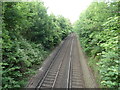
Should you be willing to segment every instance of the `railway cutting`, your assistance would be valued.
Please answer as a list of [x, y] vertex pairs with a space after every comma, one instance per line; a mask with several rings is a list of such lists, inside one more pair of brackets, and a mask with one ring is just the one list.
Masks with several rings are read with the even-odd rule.
[[[98, 87], [96, 83], [93, 75], [92, 72], [89, 71], [89, 67], [88, 67], [86, 59], [82, 52], [81, 48], [79, 46], [79, 42], [76, 34], [75, 33], [71, 33], [73, 34], [68, 35], [64, 40], [53, 52], [45, 61], [42, 66], [39, 70], [37, 74], [36, 75], [32, 77], [27, 86], [27, 88], [35, 88], [36, 90], [42, 88], [76, 88], [96, 88]], [[85, 75], [88, 74], [90, 75]], [[84, 64], [86, 65], [83, 65]]]

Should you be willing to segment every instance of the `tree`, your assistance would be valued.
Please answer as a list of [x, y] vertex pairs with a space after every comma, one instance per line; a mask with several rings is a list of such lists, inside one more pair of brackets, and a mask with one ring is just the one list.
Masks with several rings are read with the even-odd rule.
[[[75, 27], [80, 37], [80, 39], [82, 46], [89, 57], [89, 63], [90, 65], [93, 69], [95, 73], [99, 73], [100, 74], [100, 78], [98, 77], [100, 80], [100, 85], [102, 85], [104, 87], [118, 87], [118, 83], [119, 83], [117, 79], [118, 79], [118, 51], [117, 47], [118, 41], [118, 32], [120, 25], [119, 27], [118, 21], [117, 21], [119, 17], [118, 12], [117, 14], [118, 10], [116, 7], [118, 4], [118, 2], [112, 2], [108, 3], [102, 2], [93, 2], [80, 16], [79, 20], [76, 22]], [[112, 12], [116, 12], [117, 13], [114, 13]]]

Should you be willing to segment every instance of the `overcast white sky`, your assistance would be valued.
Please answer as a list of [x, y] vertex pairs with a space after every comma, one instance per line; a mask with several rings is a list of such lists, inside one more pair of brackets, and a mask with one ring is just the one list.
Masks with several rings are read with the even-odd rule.
[[47, 5], [48, 9], [48, 14], [52, 13], [56, 15], [61, 15], [67, 18], [69, 18], [72, 23], [76, 21], [79, 17], [80, 13], [88, 7], [93, 0], [42, 0], [44, 3], [46, 7]]

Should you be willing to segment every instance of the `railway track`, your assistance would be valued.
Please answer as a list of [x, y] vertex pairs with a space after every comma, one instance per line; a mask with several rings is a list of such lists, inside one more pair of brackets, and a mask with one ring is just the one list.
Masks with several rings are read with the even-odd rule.
[[79, 58], [79, 53], [77, 49], [79, 48], [76, 47], [77, 41], [77, 37], [75, 37], [73, 48], [72, 58], [71, 67], [71, 82], [70, 80], [71, 84], [70, 88], [85, 88], [83, 76], [82, 70], [81, 67], [82, 69]]
[[56, 82], [58, 77], [61, 70], [59, 70], [63, 68], [61, 68], [64, 61], [64, 58], [67, 53], [67, 49], [69, 48], [70, 44], [71, 36], [68, 36], [65, 41], [64, 43], [65, 44], [61, 46], [63, 46], [58, 52], [54, 59], [54, 60], [51, 64], [45, 75], [38, 85], [37, 88], [54, 88]]
[[[75, 34], [70, 34], [64, 41], [54, 55], [52, 59], [51, 57], [51, 63], [44, 63], [44, 66], [45, 68], [47, 64], [49, 66], [46, 69], [42, 67], [40, 70], [41, 70], [40, 75], [39, 73], [37, 77], [36, 75], [36, 78], [31, 81], [30, 82], [27, 87], [31, 88], [35, 88], [37, 90], [44, 88], [68, 88], [66, 89], [73, 88], [85, 88], [85, 86], [83, 77], [82, 70], [80, 62], [79, 51], [77, 45], [77, 38]], [[42, 73], [43, 71], [44, 69], [44, 73]]]
[[76, 43], [77, 45], [77, 39], [75, 35], [73, 34], [72, 34], [68, 36], [65, 40], [61, 48], [57, 53], [49, 67], [46, 72], [44, 76], [41, 80], [36, 87], [36, 89], [43, 88], [84, 88], [84, 81], [82, 76], [81, 65], [80, 67], [79, 57], [75, 57], [77, 56], [75, 55], [77, 50]]
[[99, 86], [96, 83], [94, 78], [92, 74], [89, 70], [89, 66], [88, 68], [86, 60], [84, 56], [84, 55], [81, 50], [83, 49], [80, 47], [79, 46], [79, 42], [77, 38], [77, 35], [73, 34], [70, 34], [69, 36], [65, 38], [63, 42], [57, 47], [56, 48], [48, 57], [43, 63], [37, 74], [31, 78], [27, 86], [25, 87], [30, 88], [35, 88], [35, 90], [37, 90], [47, 88], [64, 88], [68, 89], [75, 88], [96, 88]]

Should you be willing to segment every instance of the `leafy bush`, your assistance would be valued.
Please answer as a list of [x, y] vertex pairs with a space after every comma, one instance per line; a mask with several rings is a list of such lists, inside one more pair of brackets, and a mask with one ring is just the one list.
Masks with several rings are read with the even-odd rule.
[[[33, 71], [34, 68], [31, 67], [34, 67], [34, 65], [38, 65], [41, 64], [44, 58], [47, 54], [46, 50], [45, 52], [43, 46], [39, 44], [39, 45], [33, 43], [29, 43], [29, 42], [22, 38], [19, 40], [12, 41], [8, 35], [4, 33], [3, 36], [3, 59], [2, 64], [3, 72], [2, 77], [3, 75], [3, 88], [14, 88], [19, 87], [25, 85], [26, 81], [27, 80], [22, 78], [29, 75], [33, 73]], [[29, 69], [33, 69], [31, 70]]]
[[[119, 60], [118, 52], [119, 53], [118, 49], [117, 45], [118, 47], [118, 32], [119, 30], [118, 17], [114, 16], [116, 17], [112, 17], [108, 19], [108, 21], [103, 24], [104, 31], [103, 31], [100, 33], [99, 34], [100, 37], [97, 37], [100, 39], [101, 37], [101, 41], [99, 42], [103, 42], [104, 40], [104, 43], [99, 43], [98, 45], [105, 50], [101, 52], [101, 58], [99, 62], [98, 63], [100, 69], [99, 69], [101, 76], [101, 84], [105, 85], [103, 86], [112, 87], [118, 87], [118, 83], [120, 83], [118, 79], [118, 74], [119, 76], [118, 72]], [[103, 38], [104, 37], [106, 38]]]
[[120, 26], [118, 21], [119, 15], [116, 13], [112, 13], [114, 12], [118, 12], [117, 6], [118, 4], [118, 2], [112, 2], [108, 3], [100, 2], [94, 2], [80, 15], [80, 19], [76, 22], [75, 27], [75, 29], [79, 35], [82, 46], [89, 57], [89, 63], [90, 65], [93, 69], [96, 74], [97, 72], [97, 76], [96, 77], [101, 81], [98, 81], [102, 88], [103, 87], [114, 88], [118, 88], [118, 84], [120, 83], [118, 79], [119, 76], [118, 69], [119, 58], [118, 53], [118, 35]]
[[[52, 15], [48, 15], [47, 12], [47, 8], [45, 7], [43, 2], [2, 2], [3, 11], [2, 12], [3, 15], [2, 20], [3, 21], [2, 26], [2, 39], [0, 42], [2, 41], [2, 63], [0, 63], [2, 66], [3, 71], [2, 72], [2, 85], [3, 89], [14, 88], [22, 87], [25, 86], [28, 79], [31, 75], [31, 74], [35, 73], [35, 68], [37, 65], [41, 65], [43, 61], [45, 58], [54, 47], [60, 43], [60, 41], [68, 35], [68, 30], [71, 30], [72, 28], [70, 25], [70, 21], [65, 18], [61, 16], [59, 17]], [[62, 22], [60, 21], [64, 21], [64, 23]]]

